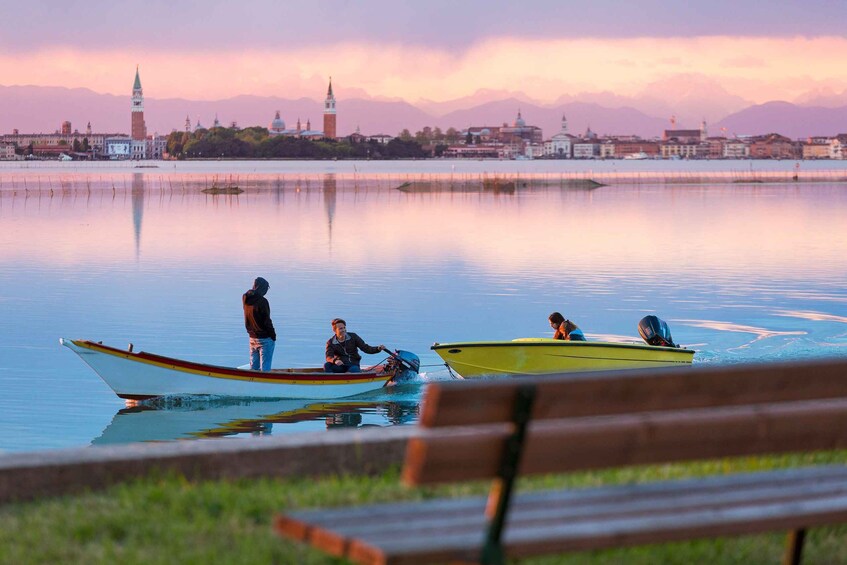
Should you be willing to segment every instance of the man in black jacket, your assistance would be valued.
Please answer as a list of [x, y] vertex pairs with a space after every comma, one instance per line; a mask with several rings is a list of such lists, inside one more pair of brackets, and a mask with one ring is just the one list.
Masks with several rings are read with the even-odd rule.
[[265, 295], [269, 289], [269, 282], [261, 277], [257, 277], [254, 282], [253, 288], [245, 293], [242, 298], [245, 324], [249, 337], [250, 351], [250, 368], [253, 370], [270, 371], [276, 338], [276, 333], [270, 315], [270, 307]]
[[359, 348], [367, 354], [374, 354], [387, 349], [381, 344], [375, 347], [367, 344], [356, 334], [346, 332], [346, 323], [343, 319], [337, 318], [332, 321], [334, 335], [326, 343], [326, 362], [324, 366], [326, 372], [340, 373], [347, 372], [356, 373], [361, 372], [360, 366], [361, 356], [358, 352]]

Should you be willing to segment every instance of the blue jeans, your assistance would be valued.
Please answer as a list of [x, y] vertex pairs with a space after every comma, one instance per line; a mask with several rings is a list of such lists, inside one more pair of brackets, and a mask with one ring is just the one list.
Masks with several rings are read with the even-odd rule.
[[253, 370], [270, 371], [275, 344], [275, 341], [270, 338], [251, 338], [249, 339], [250, 351], [250, 368]]
[[360, 373], [361, 369], [359, 365], [355, 364], [349, 365], [337, 365], [333, 363], [327, 362], [324, 366], [325, 372], [332, 373], [343, 373], [347, 372], [352, 373]]

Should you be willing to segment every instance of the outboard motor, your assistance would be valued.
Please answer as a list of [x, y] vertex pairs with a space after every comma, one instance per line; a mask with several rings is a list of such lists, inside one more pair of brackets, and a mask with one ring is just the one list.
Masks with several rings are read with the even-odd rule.
[[411, 352], [397, 349], [396, 353], [391, 354], [385, 368], [399, 368], [391, 382], [400, 383], [416, 380], [420, 369], [420, 361], [417, 355]]
[[666, 322], [653, 315], [648, 315], [641, 319], [638, 324], [638, 331], [643, 340], [648, 344], [653, 346], [674, 347], [680, 347], [673, 342], [669, 327]]

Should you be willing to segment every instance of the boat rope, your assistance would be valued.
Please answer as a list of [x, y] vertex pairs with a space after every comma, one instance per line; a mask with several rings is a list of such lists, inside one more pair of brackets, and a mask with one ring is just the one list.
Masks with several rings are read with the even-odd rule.
[[443, 365], [447, 368], [448, 372], [453, 379], [458, 380], [464, 380], [464, 377], [461, 376], [454, 372], [450, 366], [446, 363]]

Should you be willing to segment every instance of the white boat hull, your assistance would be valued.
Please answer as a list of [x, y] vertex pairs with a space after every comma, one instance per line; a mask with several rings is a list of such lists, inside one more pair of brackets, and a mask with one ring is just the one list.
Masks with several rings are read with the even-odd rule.
[[259, 398], [289, 398], [322, 399], [349, 397], [378, 389], [392, 378], [393, 374], [372, 372], [332, 374], [312, 369], [263, 372], [200, 364], [139, 352], [122, 351], [88, 341], [61, 338], [60, 343], [78, 354], [83, 361], [90, 366], [119, 397], [127, 399], [141, 399], [171, 395], [214, 395]]

